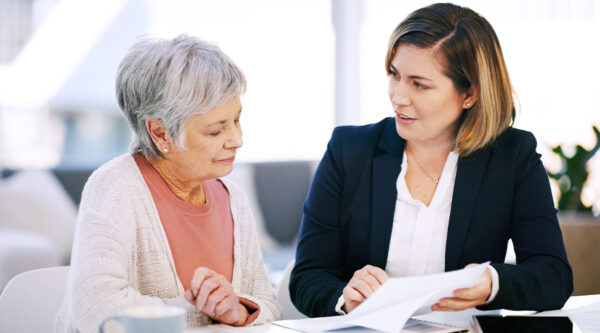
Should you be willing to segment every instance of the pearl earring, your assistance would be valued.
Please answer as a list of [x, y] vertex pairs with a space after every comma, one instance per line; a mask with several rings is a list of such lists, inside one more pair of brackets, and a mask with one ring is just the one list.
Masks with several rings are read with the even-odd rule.
[[163, 152], [164, 150], [164, 153], [166, 153], [168, 152], [168, 148], [164, 148]]
[[468, 107], [472, 106], [471, 105], [471, 103], [469, 102], [465, 105]]

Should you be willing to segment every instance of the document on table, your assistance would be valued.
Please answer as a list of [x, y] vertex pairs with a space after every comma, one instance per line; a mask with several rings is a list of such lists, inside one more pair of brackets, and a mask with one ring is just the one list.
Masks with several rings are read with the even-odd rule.
[[411, 316], [429, 312], [432, 305], [442, 298], [453, 296], [453, 290], [472, 287], [481, 281], [483, 274], [489, 263], [474, 267], [443, 273], [430, 275], [388, 279], [380, 288], [349, 314], [345, 316], [295, 320], [276, 321], [274, 324], [306, 332], [320, 332], [357, 326], [373, 329], [385, 332], [396, 333], [401, 331]]
[[536, 316], [568, 316], [578, 327], [583, 332], [600, 332], [600, 295], [586, 295], [584, 296], [577, 296], [571, 297], [565, 306], [560, 310], [545, 311], [536, 314]]

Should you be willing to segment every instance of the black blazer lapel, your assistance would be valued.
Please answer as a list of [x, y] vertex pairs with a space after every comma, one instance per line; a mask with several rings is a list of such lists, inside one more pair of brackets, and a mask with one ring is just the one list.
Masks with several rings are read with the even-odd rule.
[[466, 159], [460, 158], [457, 165], [457, 171], [451, 207], [447, 238], [445, 258], [445, 271], [458, 269], [464, 267], [459, 267], [461, 253], [465, 238], [466, 238], [474, 209], [478, 198], [478, 193], [482, 183], [486, 167], [489, 157], [489, 151], [483, 150]]
[[370, 263], [375, 266], [385, 269], [387, 258], [393, 223], [393, 218], [397, 196], [396, 181], [401, 167], [405, 141], [397, 135], [395, 126], [395, 122], [392, 118], [384, 130], [378, 144], [372, 166], [372, 207], [371, 235], [370, 248]]

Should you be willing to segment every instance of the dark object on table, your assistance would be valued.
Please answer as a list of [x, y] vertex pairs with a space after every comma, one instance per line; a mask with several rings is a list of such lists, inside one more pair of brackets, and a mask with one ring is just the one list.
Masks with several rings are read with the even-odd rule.
[[474, 316], [475, 321], [478, 331], [484, 333], [496, 333], [515, 332], [532, 333], [536, 332], [553, 333], [569, 333], [573, 332], [573, 324], [569, 318], [570, 317], [545, 317], [523, 316], [511, 316], [489, 315], [484, 315], [482, 316]]

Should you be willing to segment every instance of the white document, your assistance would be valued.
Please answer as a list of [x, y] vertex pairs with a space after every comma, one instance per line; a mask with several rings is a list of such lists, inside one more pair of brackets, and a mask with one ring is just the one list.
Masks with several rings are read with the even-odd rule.
[[553, 310], [540, 312], [535, 315], [540, 316], [562, 316], [575, 314], [589, 312], [594, 312], [600, 314], [600, 294], [596, 295], [590, 295], [574, 296], [570, 297], [562, 309], [558, 310]]
[[[445, 273], [401, 278], [390, 278], [374, 293], [366, 300], [349, 314], [345, 316], [307, 319], [296, 321], [291, 320], [274, 322], [274, 324], [283, 326], [306, 332], [319, 332], [355, 326], [365, 327], [391, 333], [396, 333], [401, 331], [411, 315], [429, 312], [431, 307], [442, 298], [453, 296], [453, 290], [472, 287], [481, 281], [483, 273], [490, 263], [486, 263], [478, 266]], [[292, 321], [294, 323], [293, 327], [289, 326]]]
[[572, 296], [561, 310], [544, 311], [536, 314], [536, 316], [568, 316], [582, 332], [600, 332], [600, 295]]
[[[329, 323], [343, 320], [343, 316], [337, 316], [335, 317], [325, 317], [302, 319], [288, 320], [284, 320], [273, 322], [270, 329], [264, 331], [264, 332], [273, 333], [280, 333], [273, 329], [278, 327], [282, 330], [281, 333], [289, 333], [289, 329], [302, 332], [308, 332], [312, 333], [325, 332], [321, 330], [323, 323]], [[426, 322], [410, 318], [399, 333], [449, 333], [458, 331], [462, 331], [462, 328], [450, 327], [449, 326], [437, 323]], [[345, 327], [338, 330], [332, 331], [335, 332], [368, 333], [379, 332], [371, 328], [350, 325], [349, 327]]]

